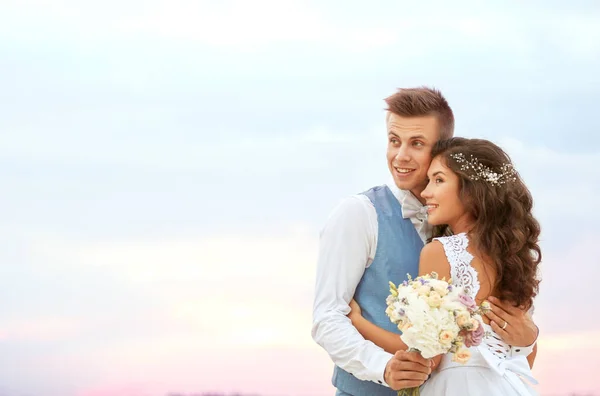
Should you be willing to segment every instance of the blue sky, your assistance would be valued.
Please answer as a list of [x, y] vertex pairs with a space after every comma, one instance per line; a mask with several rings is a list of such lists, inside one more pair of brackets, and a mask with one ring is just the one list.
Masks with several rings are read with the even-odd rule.
[[[0, 260], [4, 283], [0, 289], [0, 365], [0, 385], [27, 395], [109, 395], [129, 386], [151, 395], [176, 387], [190, 391], [232, 387], [223, 373], [232, 351], [247, 351], [267, 367], [240, 379], [239, 387], [277, 395], [296, 379], [282, 371], [279, 386], [264, 374], [285, 365], [272, 362], [304, 356], [314, 364], [298, 368], [316, 381], [301, 394], [320, 395], [329, 392], [329, 361], [309, 337], [317, 237], [330, 209], [345, 196], [386, 181], [383, 99], [400, 87], [428, 85], [442, 89], [456, 113], [457, 136], [486, 137], [505, 147], [533, 192], [543, 231], [543, 282], [537, 310], [545, 341], [541, 343], [539, 376], [550, 379], [559, 369], [553, 354], [584, 353], [570, 342], [600, 334], [599, 320], [574, 305], [592, 299], [599, 266], [597, 197], [600, 193], [600, 138], [596, 104], [600, 102], [600, 6], [595, 2], [506, 2], [502, 4], [384, 1], [369, 5], [336, 1], [109, 1], [99, 2], [7, 0], [0, 7], [0, 182], [4, 187], [0, 199]], [[581, 391], [592, 390], [592, 376], [574, 369]], [[243, 304], [230, 291], [231, 285], [244, 285]], [[576, 270], [577, 282], [564, 282]], [[243, 332], [238, 329], [240, 317], [247, 324]], [[289, 283], [268, 281], [269, 276]]]

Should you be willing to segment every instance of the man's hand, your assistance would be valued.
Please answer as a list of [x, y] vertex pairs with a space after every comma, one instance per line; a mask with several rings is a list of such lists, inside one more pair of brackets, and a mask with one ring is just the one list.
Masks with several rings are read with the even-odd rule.
[[398, 351], [388, 362], [385, 369], [384, 379], [391, 389], [396, 390], [417, 387], [423, 384], [427, 379], [431, 372], [431, 361], [422, 357], [418, 352], [414, 352]]
[[490, 325], [495, 332], [501, 337], [503, 341], [512, 346], [516, 346], [527, 347], [533, 344], [537, 338], [538, 334], [538, 329], [528, 313], [523, 309], [513, 306], [510, 302], [502, 301], [494, 297], [489, 297], [491, 309], [486, 315], [490, 320]]

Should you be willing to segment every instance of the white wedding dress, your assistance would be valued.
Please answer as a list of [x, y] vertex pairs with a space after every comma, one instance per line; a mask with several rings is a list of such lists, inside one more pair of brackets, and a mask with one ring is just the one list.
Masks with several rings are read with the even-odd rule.
[[[452, 361], [452, 354], [447, 354], [443, 356], [438, 369], [431, 376], [420, 389], [421, 396], [438, 396], [442, 395], [453, 396], [475, 395], [496, 396], [506, 396], [515, 395], [524, 396], [537, 395], [537, 393], [525, 380], [537, 385], [537, 381], [532, 376], [526, 357], [522, 356], [509, 357], [510, 346], [503, 342], [488, 324], [483, 324], [486, 332], [481, 345], [469, 348], [472, 356], [466, 364], [457, 363]], [[447, 237], [435, 238], [443, 244], [446, 255], [451, 267], [451, 276], [453, 284], [465, 287], [474, 299], [480, 288], [477, 272], [470, 264], [473, 258], [471, 254], [467, 252], [468, 240], [467, 235], [463, 233]]]

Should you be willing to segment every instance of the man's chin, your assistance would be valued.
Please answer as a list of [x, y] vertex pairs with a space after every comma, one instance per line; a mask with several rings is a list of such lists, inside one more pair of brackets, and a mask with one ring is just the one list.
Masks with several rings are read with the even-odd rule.
[[399, 189], [404, 190], [412, 190], [415, 186], [417, 184], [411, 181], [405, 180], [400, 181], [396, 179], [394, 179], [395, 184]]

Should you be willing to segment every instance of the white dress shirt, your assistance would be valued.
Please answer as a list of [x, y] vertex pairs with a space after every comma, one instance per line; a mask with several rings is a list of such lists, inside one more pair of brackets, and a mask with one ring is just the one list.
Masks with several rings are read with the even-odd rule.
[[[376, 210], [367, 196], [360, 194], [345, 198], [332, 212], [320, 234], [320, 244], [319, 248], [313, 316], [312, 336], [315, 341], [326, 350], [335, 364], [361, 380], [368, 380], [387, 385], [384, 379], [385, 367], [392, 355], [370, 341], [365, 340], [356, 329], [346, 315], [350, 312], [349, 304], [366, 269], [373, 261], [377, 247], [378, 227]], [[406, 211], [418, 212], [417, 216], [409, 217], [424, 243], [430, 236], [431, 229], [425, 220], [426, 209], [411, 192], [399, 189], [392, 180], [387, 185]]]

